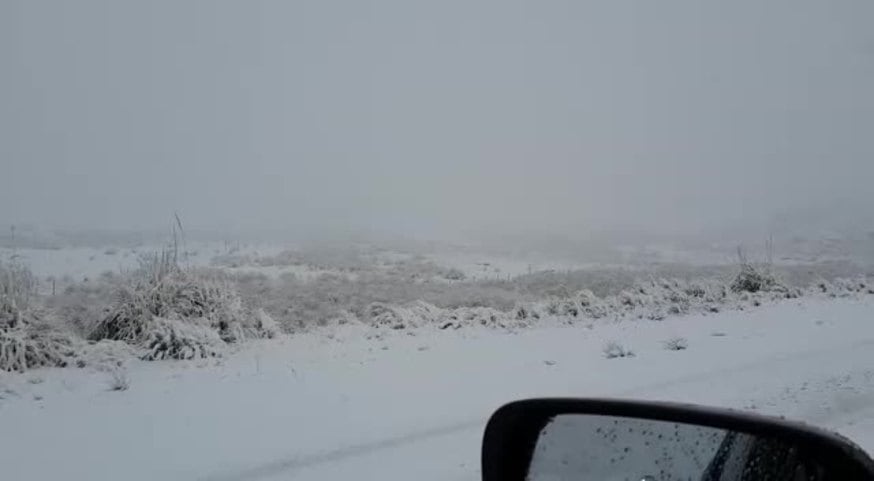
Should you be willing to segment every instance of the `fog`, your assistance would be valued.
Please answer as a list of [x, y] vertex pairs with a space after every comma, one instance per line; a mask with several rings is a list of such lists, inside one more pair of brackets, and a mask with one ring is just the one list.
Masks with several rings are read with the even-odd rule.
[[871, 219], [874, 167], [874, 5], [868, 0], [690, 1], [354, 1], [50, 1], [4, 0], [0, 12], [0, 222], [121, 229], [162, 227], [178, 211], [187, 224], [204, 228], [302, 233], [366, 230], [443, 237], [489, 233], [579, 235], [608, 230], [688, 234], [734, 226], [759, 226], [785, 213], [842, 209], [847, 216]]

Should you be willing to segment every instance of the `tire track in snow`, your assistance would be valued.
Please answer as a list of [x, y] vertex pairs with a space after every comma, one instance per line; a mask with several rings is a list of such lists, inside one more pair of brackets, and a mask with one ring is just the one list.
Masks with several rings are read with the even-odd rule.
[[[412, 431], [399, 436], [388, 437], [375, 441], [350, 445], [342, 448], [310, 454], [296, 455], [240, 470], [210, 475], [198, 478], [202, 481], [249, 481], [267, 478], [283, 474], [290, 474], [295, 471], [397, 448], [406, 445], [435, 438], [452, 435], [485, 427], [487, 416], [480, 416], [456, 423], [427, 429]], [[749, 371], [758, 371], [763, 367], [820, 357], [831, 358], [837, 353], [845, 354], [856, 349], [870, 349], [874, 344], [874, 339], [864, 339], [843, 345], [820, 349], [815, 349], [767, 357], [741, 364], [696, 373], [615, 392], [600, 394], [619, 397], [643, 397], [652, 399], [654, 392], [701, 382], [732, 375], [742, 374]], [[811, 416], [815, 419], [816, 415], [811, 412]]]
[[261, 479], [306, 468], [391, 449], [419, 441], [453, 434], [477, 428], [483, 425], [482, 418], [475, 421], [470, 421], [424, 430], [412, 432], [405, 435], [387, 438], [378, 441], [358, 444], [320, 453], [298, 456], [294, 456], [258, 466], [230, 473], [221, 474], [199, 478], [203, 481], [233, 481]]

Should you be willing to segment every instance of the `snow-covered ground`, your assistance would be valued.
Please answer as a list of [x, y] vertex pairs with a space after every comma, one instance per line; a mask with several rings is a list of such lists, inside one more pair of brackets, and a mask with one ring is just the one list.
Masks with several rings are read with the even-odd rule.
[[[710, 266], [734, 266], [737, 262], [736, 245], [731, 243], [699, 246], [695, 248], [666, 244], [615, 246], [610, 256], [588, 257], [584, 247], [573, 256], [552, 253], [547, 250], [511, 252], [494, 251], [482, 246], [430, 243], [425, 247], [416, 243], [390, 248], [377, 243], [341, 243], [324, 250], [317, 244], [295, 244], [287, 242], [252, 242], [184, 241], [179, 245], [180, 262], [189, 266], [215, 266], [231, 272], [264, 274], [272, 278], [290, 274], [305, 282], [324, 274], [351, 276], [349, 267], [365, 271], [380, 270], [400, 262], [414, 260], [431, 262], [444, 268], [458, 270], [469, 280], [505, 280], [521, 275], [548, 271], [561, 272], [596, 269], [637, 270], [659, 265]], [[117, 272], [137, 268], [140, 257], [169, 247], [166, 241], [132, 245], [94, 244], [90, 246], [48, 248], [20, 246], [16, 248], [0, 247], [0, 261], [15, 259], [28, 266], [40, 280], [69, 278], [73, 281], [92, 279], [106, 272]], [[820, 240], [781, 244], [773, 261], [775, 265], [784, 266], [812, 265], [830, 261], [844, 261], [870, 267], [874, 261], [870, 242], [847, 239]], [[769, 256], [763, 246], [753, 245], [744, 249], [753, 261], [763, 261]], [[297, 255], [282, 258], [283, 253]]]
[[[78, 281], [87, 278], [93, 278], [107, 271], [114, 272], [136, 268], [141, 255], [160, 251], [167, 244], [152, 244], [133, 247], [67, 247], [55, 249], [29, 248], [24, 247], [14, 249], [0, 246], [0, 260], [15, 259], [26, 265], [40, 278], [53, 277], [59, 279], [65, 276], [69, 276]], [[237, 255], [272, 255], [286, 248], [283, 244], [268, 243], [260, 244], [233, 245], [217, 242], [189, 242], [180, 246], [182, 261], [185, 265], [200, 266], [207, 266], [215, 256], [226, 254], [230, 251]]]
[[[371, 479], [478, 480], [481, 433], [489, 413], [506, 400], [532, 396], [616, 396], [687, 401], [743, 408], [802, 419], [840, 431], [874, 452], [874, 296], [834, 300], [802, 299], [750, 310], [654, 321], [630, 321], [593, 327], [535, 328], [512, 333], [483, 330], [397, 332], [381, 340], [364, 340], [349, 326], [251, 345], [223, 360], [129, 364], [130, 389], [111, 392], [109, 374], [75, 369], [40, 370], [0, 378], [0, 464], [7, 479], [28, 480], [202, 479], [207, 480], [292, 479], [321, 480]], [[636, 353], [634, 358], [606, 359], [601, 349], [613, 339]], [[688, 339], [688, 350], [666, 351], [662, 342], [677, 335]]]

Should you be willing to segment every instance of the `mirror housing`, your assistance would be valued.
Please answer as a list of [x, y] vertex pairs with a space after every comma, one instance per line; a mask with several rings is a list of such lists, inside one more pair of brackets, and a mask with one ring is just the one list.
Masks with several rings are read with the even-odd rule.
[[[874, 461], [860, 448], [850, 441], [836, 434], [795, 422], [731, 410], [673, 403], [609, 399], [570, 399], [554, 398], [516, 401], [502, 407], [493, 414], [486, 427], [482, 448], [482, 481], [525, 481], [536, 479], [528, 475], [537, 451], [542, 451], [540, 441], [546, 428], [559, 417], [605, 420], [619, 422], [673, 426], [674, 433], [678, 426], [721, 433], [721, 438], [717, 440], [711, 453], [722, 452], [728, 440], [741, 436], [760, 445], [777, 446], [807, 464], [815, 464], [818, 475], [808, 477], [814, 480], [831, 479], [846, 481], [874, 480]], [[714, 460], [710, 464], [700, 475], [703, 479], [717, 479], [721, 481], [732, 481], [744, 479], [772, 479], [768, 476], [758, 477], [712, 475]], [[565, 451], [582, 453], [585, 449], [587, 436], [594, 436], [594, 432], [581, 432], [577, 443]], [[627, 473], [630, 479], [660, 479], [645, 473]], [[568, 428], [560, 428], [566, 437]], [[669, 474], [663, 479], [673, 479]]]

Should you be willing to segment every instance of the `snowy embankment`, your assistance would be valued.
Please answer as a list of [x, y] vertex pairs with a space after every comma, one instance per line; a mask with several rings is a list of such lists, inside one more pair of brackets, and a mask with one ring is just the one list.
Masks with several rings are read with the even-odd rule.
[[[874, 296], [860, 295], [842, 299], [794, 299], [749, 310], [671, 317], [659, 322], [596, 323], [591, 330], [580, 324], [566, 327], [539, 327], [511, 332], [473, 327], [452, 332], [392, 330], [380, 340], [354, 338], [355, 325], [338, 327], [335, 337], [323, 331], [270, 341], [257, 341], [222, 359], [167, 362], [131, 362], [128, 367], [129, 388], [125, 391], [110, 391], [111, 375], [84, 369], [41, 369], [22, 374], [4, 374], [0, 395], [0, 463], [6, 478], [23, 480], [90, 479], [201, 479], [224, 480], [263, 479], [478, 479], [479, 440], [488, 413], [507, 400], [531, 396], [617, 396], [678, 400], [737, 407], [790, 416], [835, 428], [874, 451]], [[635, 357], [607, 360], [601, 350], [611, 340], [634, 351]], [[688, 339], [687, 350], [667, 351], [663, 343], [676, 336]]]

